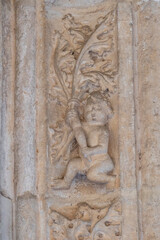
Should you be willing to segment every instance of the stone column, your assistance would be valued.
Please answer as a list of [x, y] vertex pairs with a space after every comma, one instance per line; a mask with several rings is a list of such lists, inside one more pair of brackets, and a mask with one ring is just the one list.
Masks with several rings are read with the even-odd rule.
[[36, 3], [36, 164], [36, 173], [37, 179], [36, 184], [37, 190], [38, 210], [37, 215], [38, 213], [37, 224], [37, 239], [42, 240], [46, 240], [46, 213], [45, 194], [47, 189], [46, 180], [46, 171], [47, 149], [47, 132], [46, 125], [47, 119], [46, 106], [47, 108], [46, 101], [46, 86], [47, 80], [46, 82], [45, 67], [45, 54], [44, 56], [45, 46], [44, 42], [45, 38], [45, 23], [44, 0], [37, 0]]
[[120, 73], [119, 78], [119, 153], [121, 186], [122, 206], [122, 240], [138, 240], [138, 228], [137, 205], [136, 175], [135, 138], [135, 120], [134, 89], [133, 78], [134, 74], [133, 69], [133, 38], [132, 5], [129, 3], [118, 3], [118, 31], [119, 55], [120, 61], [119, 69]]
[[0, 228], [1, 226], [0, 235], [0, 239], [10, 240], [14, 238], [14, 203], [15, 199], [14, 188], [14, 108], [15, 110], [14, 103], [15, 75], [15, 10], [14, 1], [1, 1], [0, 6], [0, 19], [1, 23], [0, 34], [0, 46], [1, 50], [0, 69], [0, 75], [1, 79], [0, 92], [1, 98], [0, 104], [1, 112], [0, 129], [1, 133], [0, 144]]
[[17, 240], [27, 239], [34, 240], [36, 239], [36, 214], [37, 210], [36, 191], [36, 169], [35, 148], [36, 109], [35, 88], [36, 90], [35, 77], [35, 59], [36, 37], [35, 27], [36, 13], [36, 5], [35, 1], [27, 1], [24, 0], [20, 1], [16, 1], [16, 84], [15, 95], [16, 99], [15, 106], [15, 156], [16, 160], [15, 164], [16, 184], [16, 195], [17, 199], [16, 206], [16, 222]]

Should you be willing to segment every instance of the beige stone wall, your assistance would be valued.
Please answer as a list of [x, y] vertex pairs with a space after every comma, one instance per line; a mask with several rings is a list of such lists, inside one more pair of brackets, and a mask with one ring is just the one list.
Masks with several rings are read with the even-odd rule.
[[[159, 145], [160, 133], [160, 82], [159, 78], [160, 72], [160, 0], [137, 0], [133, 1], [127, 0], [114, 1], [108, 0], [71, 0], [1, 0], [0, 7], [0, 47], [1, 51], [0, 62], [0, 108], [1, 112], [0, 125], [1, 138], [0, 145], [0, 240], [43, 240], [51, 239], [48, 223], [48, 207], [56, 201], [56, 193], [53, 203], [49, 187], [49, 139], [47, 127], [49, 122], [48, 101], [50, 70], [50, 57], [54, 35], [52, 27], [58, 28], [58, 22], [53, 21], [61, 14], [74, 12], [79, 21], [85, 12], [89, 11], [98, 16], [99, 12], [107, 12], [111, 5], [116, 5], [117, 21], [117, 42], [118, 60], [117, 87], [116, 97], [111, 101], [115, 111], [115, 116], [111, 125], [112, 132], [109, 149], [111, 156], [115, 159], [117, 176], [115, 188], [120, 191], [122, 209], [121, 214], [121, 234], [115, 239], [130, 240], [160, 240], [160, 234], [160, 189], [159, 185], [160, 179], [159, 163], [160, 149]], [[56, 116], [56, 109], [50, 109], [52, 115]], [[113, 146], [115, 141], [115, 153]], [[60, 236], [58, 240], [63, 240]]]
[[158, 128], [159, 124], [159, 108], [160, 104], [159, 97], [159, 89], [160, 85], [159, 78], [159, 63], [160, 59], [159, 50], [159, 37], [160, 39], [159, 31], [160, 27], [159, 25], [160, 3], [157, 1], [148, 1], [147, 3], [139, 5], [135, 12], [136, 24], [136, 49], [135, 68], [136, 70], [135, 75], [137, 103], [137, 128], [136, 132], [137, 138], [137, 168], [138, 180], [137, 185], [139, 192], [139, 210], [141, 218], [141, 235], [142, 239], [159, 239], [159, 222], [158, 218], [160, 206], [159, 193], [159, 185], [158, 183], [160, 178], [159, 165], [159, 146], [158, 142], [159, 136], [159, 132]]

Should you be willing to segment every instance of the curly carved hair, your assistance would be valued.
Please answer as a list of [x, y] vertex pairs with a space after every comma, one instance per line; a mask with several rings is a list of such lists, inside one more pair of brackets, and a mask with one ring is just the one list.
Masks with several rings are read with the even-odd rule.
[[100, 103], [104, 108], [105, 109], [107, 110], [108, 116], [110, 119], [113, 115], [113, 110], [111, 106], [111, 104], [107, 97], [101, 92], [99, 91], [95, 91], [97, 92], [93, 92], [88, 96], [87, 100], [86, 105], [93, 103], [93, 104]]

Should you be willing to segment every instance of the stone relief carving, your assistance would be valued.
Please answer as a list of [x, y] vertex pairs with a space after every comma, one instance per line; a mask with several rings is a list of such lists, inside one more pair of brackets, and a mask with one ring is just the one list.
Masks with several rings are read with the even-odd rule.
[[[115, 90], [116, 86], [114, 76], [117, 71], [117, 52], [115, 35], [116, 31], [116, 20], [115, 11], [111, 11], [97, 27], [96, 25], [93, 34], [90, 27], [86, 25], [84, 26], [79, 23], [76, 23], [71, 14], [66, 15], [63, 19], [65, 27], [70, 33], [70, 41], [64, 40], [59, 32], [55, 33], [55, 43], [53, 52], [55, 83], [53, 90], [50, 94], [51, 96], [58, 104], [63, 105], [61, 109], [65, 116], [62, 117], [61, 121], [57, 121], [57, 128], [50, 128], [50, 131], [54, 130], [54, 135], [50, 140], [54, 143], [51, 147], [51, 162], [58, 165], [58, 172], [61, 171], [60, 163], [62, 160], [62, 168], [65, 168], [71, 160], [71, 144], [74, 138], [75, 138], [80, 148], [80, 154], [86, 163], [88, 155], [107, 154], [107, 149], [109, 133], [106, 127], [108, 121], [112, 114], [112, 109], [109, 102], [109, 97]], [[91, 142], [91, 133], [95, 127], [94, 134], [97, 138], [96, 143], [90, 143], [90, 150], [87, 146], [87, 140]], [[102, 158], [107, 158], [110, 166], [107, 172], [113, 171], [113, 164], [110, 158], [102, 155]], [[105, 145], [104, 149], [94, 148], [100, 144]], [[64, 173], [60, 173], [56, 178], [61, 178]], [[87, 162], [85, 165], [82, 170], [85, 170]], [[64, 122], [64, 117], [68, 121]], [[100, 140], [98, 135], [102, 135]], [[58, 182], [54, 184], [58, 186]]]
[[[113, 163], [111, 159], [108, 154], [108, 146], [109, 134], [108, 130], [106, 126], [108, 120], [112, 115], [112, 111], [107, 99], [103, 98], [101, 92], [92, 92], [86, 102], [84, 110], [84, 121], [82, 124], [80, 121], [78, 110], [80, 104], [77, 99], [72, 98], [69, 102], [69, 108], [67, 114], [68, 121], [70, 126], [73, 131], [73, 136], [75, 137], [79, 147], [79, 157], [69, 160], [65, 174], [63, 179], [54, 180], [52, 183], [53, 189], [60, 189], [69, 188], [72, 181], [77, 174], [86, 174], [88, 179], [89, 180], [98, 183], [106, 183], [114, 177], [108, 174], [110, 174], [114, 167]], [[63, 151], [61, 154], [63, 155]]]
[[106, 207], [102, 209], [96, 209], [84, 203], [80, 205], [75, 212], [74, 219], [70, 218], [67, 218], [60, 214], [55, 211], [50, 210], [50, 215], [49, 224], [51, 228], [51, 239], [54, 240], [58, 239], [83, 240], [87, 240], [91, 239], [96, 240], [111, 240], [115, 239], [116, 240], [120, 239], [121, 233], [121, 216], [120, 218], [121, 213], [120, 204], [115, 202], [110, 204], [112, 205]]
[[[55, 120], [49, 123], [50, 148], [49, 151], [50, 161], [49, 180], [50, 197], [54, 199], [54, 205], [52, 200], [49, 201], [49, 213], [50, 239], [55, 239], [59, 240], [64, 239], [119, 239], [120, 231], [120, 214], [119, 210], [115, 210], [115, 206], [120, 205], [119, 197], [119, 193], [115, 186], [115, 178], [114, 171], [115, 163], [108, 153], [109, 133], [109, 121], [114, 115], [110, 100], [116, 91], [116, 76], [118, 68], [117, 33], [116, 9], [113, 9], [105, 16], [98, 17], [95, 27], [80, 23], [70, 13], [65, 15], [62, 19], [64, 31], [54, 31], [54, 46], [51, 56], [50, 71], [50, 79], [52, 79], [52, 84], [49, 90], [49, 104], [55, 104]], [[99, 194], [97, 188], [99, 188], [106, 202], [95, 204]], [[118, 216], [118, 222], [108, 220], [108, 213]], [[84, 195], [87, 190], [92, 192], [97, 191], [91, 198], [88, 193]], [[77, 196], [83, 192], [84, 196]]]

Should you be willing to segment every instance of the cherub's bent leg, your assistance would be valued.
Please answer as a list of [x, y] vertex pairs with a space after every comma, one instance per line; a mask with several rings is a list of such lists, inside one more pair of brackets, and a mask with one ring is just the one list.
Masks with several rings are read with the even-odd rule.
[[106, 175], [114, 169], [114, 167], [113, 162], [111, 160], [107, 161], [105, 160], [101, 162], [96, 164], [88, 170], [87, 174], [87, 178], [91, 181], [98, 183], [106, 183], [112, 180], [113, 180], [114, 176], [108, 175]]
[[82, 171], [83, 171], [83, 167], [81, 158], [76, 158], [72, 160], [71, 160], [68, 165], [67, 168], [64, 179], [65, 181], [71, 183], [75, 176]]
[[68, 189], [70, 186], [72, 181], [77, 174], [78, 173], [82, 171], [83, 171], [83, 169], [82, 160], [79, 158], [74, 158], [76, 159], [72, 159], [69, 163], [67, 167], [66, 173], [65, 174], [64, 179], [60, 179], [53, 181], [52, 185], [51, 186], [55, 189]]

